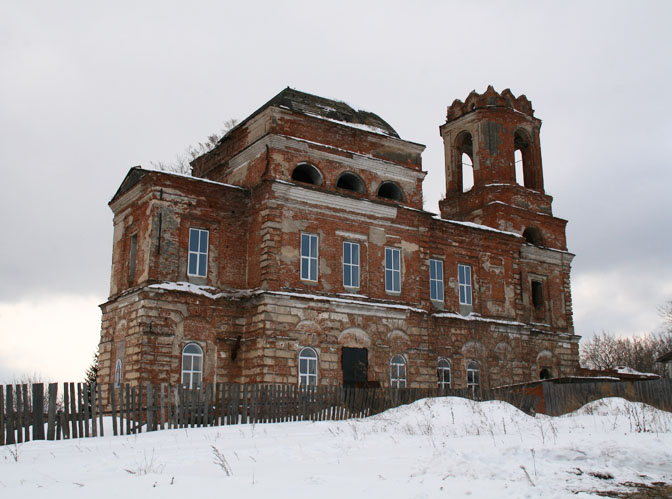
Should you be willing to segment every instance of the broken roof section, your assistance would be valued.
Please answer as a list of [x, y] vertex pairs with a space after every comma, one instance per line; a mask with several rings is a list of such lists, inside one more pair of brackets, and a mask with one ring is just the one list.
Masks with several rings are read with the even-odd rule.
[[399, 135], [390, 125], [377, 115], [368, 111], [358, 110], [343, 102], [313, 95], [287, 87], [245, 119], [238, 127], [268, 107], [277, 107], [287, 109], [291, 111], [340, 123], [349, 126], [393, 137], [399, 139]]

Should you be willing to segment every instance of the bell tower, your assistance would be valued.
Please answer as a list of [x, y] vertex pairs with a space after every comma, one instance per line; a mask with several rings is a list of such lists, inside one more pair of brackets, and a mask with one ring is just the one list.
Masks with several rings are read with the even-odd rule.
[[532, 244], [566, 250], [565, 229], [566, 221], [552, 216], [552, 197], [545, 193], [541, 158], [540, 141], [541, 120], [535, 117], [532, 105], [524, 94], [516, 98], [509, 89], [499, 93], [490, 85], [482, 95], [472, 91], [464, 102], [456, 100], [448, 107], [446, 123], [439, 128], [444, 144], [446, 184], [446, 198], [439, 203], [442, 218], [467, 221], [521, 234]]

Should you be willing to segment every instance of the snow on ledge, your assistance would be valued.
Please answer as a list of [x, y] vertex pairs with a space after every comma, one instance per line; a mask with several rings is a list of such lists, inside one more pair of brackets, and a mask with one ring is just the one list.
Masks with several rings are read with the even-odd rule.
[[439, 313], [431, 314], [435, 317], [442, 318], [452, 318], [464, 320], [469, 321], [478, 321], [495, 323], [509, 325], [522, 326], [526, 326], [526, 324], [516, 321], [510, 321], [502, 319], [497, 319], [484, 317], [479, 314], [472, 312], [465, 316], [458, 313], [450, 312], [441, 312]]
[[233, 291], [229, 292], [217, 292], [217, 288], [210, 286], [198, 285], [187, 282], [164, 282], [162, 283], [150, 285], [146, 288], [170, 291], [179, 291], [207, 297], [212, 299], [225, 298], [239, 298], [256, 295], [261, 293], [264, 291], [258, 289]]
[[500, 230], [489, 226], [478, 224], [471, 222], [444, 219], [438, 216], [435, 216], [434, 219], [440, 221], [455, 224], [462, 225], [468, 227], [495, 232], [516, 237], [521, 239], [523, 236], [517, 233], [513, 232]]
[[[186, 282], [165, 282], [150, 285], [146, 288], [160, 290], [185, 292], [213, 299], [226, 298], [244, 298], [263, 294], [330, 302], [335, 303], [361, 305], [387, 309], [408, 311], [427, 314], [428, 310], [398, 303], [389, 303], [372, 301], [365, 295], [342, 293], [338, 297], [296, 292], [272, 291], [259, 289], [218, 292], [217, 288], [211, 286], [199, 285]], [[465, 316], [454, 312], [442, 312], [432, 314], [433, 317], [442, 318], [451, 318], [469, 321], [477, 321], [516, 326], [528, 326], [522, 322], [483, 317], [479, 314], [473, 312]], [[353, 298], [364, 298], [362, 299], [351, 299]]]
[[215, 181], [199, 177], [195, 177], [189, 174], [186, 174], [161, 170], [147, 170], [151, 171], [169, 175], [181, 177], [197, 181], [228, 187], [246, 191], [249, 190], [243, 187], [225, 183]]
[[[228, 292], [217, 292], [216, 288], [210, 286], [198, 285], [186, 282], [165, 282], [151, 285], [146, 288], [168, 291], [180, 291], [206, 297], [211, 299], [228, 298], [240, 298], [253, 296], [263, 294], [291, 297], [338, 303], [365, 305], [382, 308], [412, 311], [422, 313], [427, 313], [427, 310], [406, 305], [393, 303], [383, 303], [364, 300], [350, 299], [296, 292], [269, 291], [260, 289], [234, 291]], [[367, 298], [365, 295], [346, 294], [342, 294], [342, 296], [347, 296]]]
[[618, 366], [614, 368], [617, 374], [622, 374], [633, 375], [645, 377], [659, 378], [660, 376], [656, 374], [652, 373], [646, 373], [640, 372], [636, 370], [626, 366]]

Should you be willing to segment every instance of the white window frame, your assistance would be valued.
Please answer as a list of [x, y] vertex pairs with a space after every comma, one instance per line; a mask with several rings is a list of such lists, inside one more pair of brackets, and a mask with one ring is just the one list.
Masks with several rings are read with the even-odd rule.
[[[305, 233], [301, 233], [300, 250], [300, 276], [301, 280], [316, 282], [318, 281], [319, 238], [316, 234]], [[304, 246], [307, 240], [307, 247]], [[313, 245], [313, 241], [315, 241], [314, 248]]]
[[[361, 273], [360, 266], [360, 261], [361, 247], [359, 243], [350, 241], [343, 241], [343, 284], [345, 288], [354, 289], [358, 289], [360, 286], [360, 277]], [[356, 246], [356, 258], [353, 258], [353, 250]]]
[[[392, 293], [397, 294], [401, 292], [401, 252], [399, 248], [389, 247], [385, 247], [385, 289], [387, 293]], [[395, 254], [396, 256], [396, 262], [395, 259]]]
[[[208, 265], [209, 230], [205, 229], [189, 227], [189, 238], [187, 270], [187, 275], [197, 277], [207, 277]], [[195, 273], [191, 273], [192, 261], [195, 262], [196, 270], [195, 268]], [[203, 242], [202, 235], [205, 234], [205, 243], [203, 248]]]
[[390, 360], [390, 386], [394, 388], [406, 388], [407, 384], [407, 361], [403, 355], [394, 355]]
[[318, 378], [318, 355], [315, 349], [308, 347], [303, 347], [299, 353], [298, 359], [299, 365], [298, 364], [299, 378], [299, 386], [317, 386]]
[[[438, 387], [441, 389], [450, 389], [452, 381], [452, 366], [450, 360], [442, 357], [438, 359], [437, 365], [437, 369]], [[446, 371], [448, 380], [446, 382]]]
[[123, 378], [123, 363], [121, 359], [117, 359], [115, 365], [114, 386], [115, 388], [119, 388], [121, 386]]
[[458, 280], [459, 302], [462, 305], [473, 305], [472, 294], [472, 274], [471, 265], [463, 264], [458, 264]]
[[480, 391], [480, 366], [478, 362], [474, 360], [470, 360], [467, 364], [467, 370], [466, 368], [467, 378], [467, 391], [471, 393], [472, 398], [475, 398], [477, 391]]
[[438, 302], [444, 302], [443, 270], [443, 261], [439, 259], [429, 259], [430, 279], [430, 300]]
[[[181, 364], [182, 368], [181, 381], [182, 386], [189, 389], [201, 386], [202, 382], [204, 363], [204, 359], [203, 348], [197, 343], [191, 342], [186, 344], [182, 350], [182, 355]], [[196, 347], [199, 352], [186, 352], [191, 347]], [[194, 359], [199, 359], [199, 368], [195, 367]], [[185, 375], [188, 375], [188, 382], [185, 382]], [[188, 366], [185, 360], [189, 359]], [[197, 377], [196, 383], [194, 382]]]

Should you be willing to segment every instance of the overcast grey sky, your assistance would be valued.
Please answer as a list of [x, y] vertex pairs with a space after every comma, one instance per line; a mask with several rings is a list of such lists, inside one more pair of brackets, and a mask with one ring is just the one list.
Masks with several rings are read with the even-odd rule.
[[0, 203], [0, 379], [31, 371], [59, 380], [80, 378], [98, 342], [100, 314], [97, 305], [107, 298], [111, 257], [112, 216], [107, 204], [131, 166], [166, 160], [220, 128], [227, 118], [244, 118], [286, 86], [336, 99], [379, 114], [406, 139], [425, 144], [425, 209], [437, 212], [444, 185], [442, 144], [437, 128], [445, 121], [446, 107], [456, 98], [464, 99], [473, 88], [482, 93], [488, 85], [527, 95], [543, 123], [541, 139], [546, 191], [554, 197], [554, 214], [568, 220], [568, 247], [575, 255], [572, 278], [576, 333], [587, 337], [602, 329], [625, 335], [652, 331], [661, 323], [656, 308], [672, 298], [672, 264], [670, 260], [672, 205], [668, 192], [672, 186], [672, 111], [671, 2], [538, 2], [352, 2], [194, 2], [45, 2], [0, 0], [0, 164], [2, 168]]

